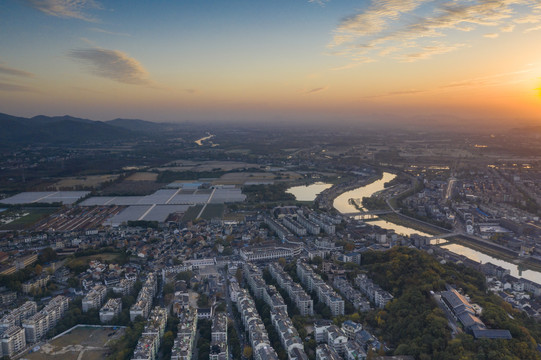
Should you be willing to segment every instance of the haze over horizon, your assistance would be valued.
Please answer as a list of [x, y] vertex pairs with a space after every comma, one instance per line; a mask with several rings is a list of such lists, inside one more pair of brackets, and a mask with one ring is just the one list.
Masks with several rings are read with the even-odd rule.
[[133, 118], [155, 121], [273, 121], [356, 122], [369, 121], [431, 123], [435, 119], [447, 123], [512, 126], [518, 123], [541, 124], [541, 47], [541, 2], [531, 0], [458, 1], [449, 2], [418, 0], [359, 1], [318, 0], [261, 2], [257, 1], [149, 3], [144, 1], [45, 0], [7, 1], [0, 3], [0, 47], [5, 50], [0, 53], [0, 112], [29, 117], [36, 115], [70, 115], [98, 120]]

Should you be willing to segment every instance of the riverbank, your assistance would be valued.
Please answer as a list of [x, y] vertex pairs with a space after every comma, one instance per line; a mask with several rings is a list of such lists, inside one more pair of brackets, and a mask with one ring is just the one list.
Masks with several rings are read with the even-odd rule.
[[506, 251], [475, 240], [464, 236], [457, 236], [447, 239], [452, 243], [458, 244], [463, 246], [483, 253], [492, 257], [512, 263], [522, 267], [525, 271], [526, 269], [541, 272], [541, 262], [535, 259], [526, 257], [519, 257], [517, 252], [515, 252], [509, 249]]
[[406, 218], [395, 213], [393, 214], [389, 214], [379, 215], [378, 218], [398, 225], [408, 227], [434, 236], [438, 235], [442, 235], [452, 231], [444, 231], [428, 224], [419, 222], [410, 218]]
[[325, 190], [318, 195], [315, 200], [319, 207], [327, 210], [331, 210], [334, 206], [334, 200], [346, 192], [354, 190], [360, 187], [363, 187], [368, 185], [383, 178], [383, 174], [380, 173], [369, 178], [361, 179], [344, 183], [339, 184]]
[[[521, 276], [518, 271], [523, 270], [527, 272], [534, 271], [536, 275], [529, 274], [527, 278], [541, 283], [539, 276], [541, 272], [541, 259], [526, 257], [519, 257], [517, 251], [502, 246], [477, 237], [457, 233], [447, 229], [398, 213], [390, 213], [364, 221], [388, 230], [393, 230], [400, 234], [409, 235], [417, 233], [428, 237], [432, 236], [436, 238], [445, 234], [455, 235], [445, 244], [437, 245], [454, 253], [462, 255], [476, 261], [491, 262], [510, 270], [513, 276]], [[362, 188], [355, 189], [351, 196], [345, 195], [336, 198], [332, 205], [342, 214], [358, 212], [354, 205], [349, 202], [347, 198], [358, 198], [369, 197], [383, 189], [382, 181], [376, 181], [372, 184], [368, 183], [371, 179], [366, 179]], [[384, 172], [384, 177], [392, 174]], [[386, 205], [390, 207], [388, 200]]]
[[[474, 239], [466, 236], [460, 235], [445, 239], [451, 243], [454, 243], [480, 252], [498, 259], [506, 261], [521, 266], [525, 269], [527, 269], [541, 272], [541, 261], [536, 259], [519, 257], [517, 252], [510, 249], [505, 249], [495, 244], [491, 244]], [[436, 236], [446, 234], [441, 229], [437, 229], [425, 223], [420, 223], [408, 218], [404, 218], [397, 214], [380, 215], [379, 218], [394, 224], [407, 227], [429, 234]], [[446, 244], [442, 244], [444, 247]]]

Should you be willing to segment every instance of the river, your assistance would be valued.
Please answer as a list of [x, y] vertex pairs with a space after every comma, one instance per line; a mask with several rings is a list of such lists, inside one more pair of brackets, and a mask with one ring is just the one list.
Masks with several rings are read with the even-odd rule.
[[210, 134], [208, 136], [200, 138], [200, 139], [194, 141], [197, 145], [202, 146], [202, 142], [206, 140], [208, 140], [214, 137], [216, 135]]
[[318, 194], [331, 187], [332, 187], [332, 184], [325, 183], [321, 182], [317, 182], [312, 184], [303, 186], [298, 186], [292, 187], [286, 190], [287, 193], [293, 194], [298, 201], [314, 201]]
[[[451, 243], [440, 246], [454, 253], [462, 255], [476, 261], [480, 261], [484, 263], [489, 262], [509, 270], [511, 274], [516, 277], [522, 277], [541, 284], [541, 273], [533, 270], [519, 270], [517, 265], [488, 255], [483, 253], [458, 244]], [[334, 208], [341, 213], [347, 213], [358, 212], [354, 205], [350, 204], [348, 200], [351, 198], [358, 199], [365, 197], [369, 197], [378, 192], [384, 190], [384, 184], [394, 179], [397, 175], [390, 173], [384, 172], [382, 178], [369, 184], [344, 193], [337, 197], [333, 203]], [[395, 224], [381, 219], [370, 221], [370, 225], [376, 225], [382, 228], [392, 230], [399, 234], [406, 235], [418, 234], [424, 236], [431, 236], [431, 235], [415, 229], [400, 225]]]

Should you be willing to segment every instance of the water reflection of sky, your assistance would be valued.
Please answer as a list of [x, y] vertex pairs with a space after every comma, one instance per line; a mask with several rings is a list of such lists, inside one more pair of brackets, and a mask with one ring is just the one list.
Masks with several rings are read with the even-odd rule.
[[344, 193], [339, 196], [335, 199], [333, 203], [333, 207], [342, 213], [358, 212], [354, 205], [349, 204], [349, 199], [361, 199], [364, 197], [369, 197], [373, 194], [384, 189], [384, 184], [390, 181], [396, 177], [396, 175], [389, 173], [383, 173], [383, 177], [381, 179], [367, 185]]
[[304, 186], [298, 186], [292, 187], [286, 190], [287, 193], [293, 194], [298, 201], [314, 201], [318, 194], [332, 186], [332, 184], [325, 183], [319, 182], [310, 185]]

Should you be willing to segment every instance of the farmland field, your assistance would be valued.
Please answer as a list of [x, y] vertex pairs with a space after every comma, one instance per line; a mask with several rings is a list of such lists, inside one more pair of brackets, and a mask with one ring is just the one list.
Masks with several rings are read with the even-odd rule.
[[133, 174], [126, 178], [127, 181], [156, 181], [158, 175], [157, 173], [147, 172], [137, 172]]
[[58, 210], [58, 208], [29, 208], [25, 209], [16, 211], [18, 212], [10, 211], [5, 211], [1, 213], [0, 218], [11, 218], [8, 223], [0, 222], [0, 230], [20, 230], [25, 229], [29, 227], [48, 216], [54, 212]]
[[201, 218], [208, 220], [210, 220], [214, 218], [222, 218], [224, 213], [225, 208], [225, 204], [207, 204], [207, 205], [201, 216]]
[[110, 181], [117, 179], [119, 175], [94, 175], [79, 177], [72, 177], [64, 178], [52, 185], [58, 189], [68, 189], [91, 188], [95, 188], [105, 182]]

